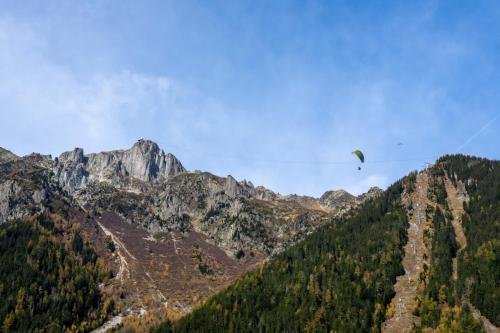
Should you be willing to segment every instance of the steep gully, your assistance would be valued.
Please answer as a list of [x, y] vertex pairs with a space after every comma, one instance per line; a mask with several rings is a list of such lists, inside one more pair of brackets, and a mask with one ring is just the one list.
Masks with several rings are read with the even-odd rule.
[[421, 293], [421, 289], [419, 285], [419, 277], [426, 262], [425, 255], [427, 251], [424, 241], [424, 228], [428, 223], [426, 213], [426, 208], [429, 203], [427, 195], [429, 184], [427, 172], [423, 171], [417, 175], [415, 189], [410, 195], [410, 201], [412, 208], [409, 216], [408, 241], [404, 248], [404, 252], [403, 265], [405, 274], [398, 277], [394, 288], [396, 293], [390, 304], [394, 311], [392, 317], [386, 320], [382, 326], [382, 332], [389, 333], [396, 333], [411, 332], [413, 326], [419, 324], [420, 319], [412, 314], [417, 306], [416, 296]]
[[[453, 279], [456, 280], [458, 276], [458, 267], [457, 260], [458, 256], [467, 246], [467, 240], [462, 225], [462, 217], [464, 213], [463, 204], [469, 200], [464, 184], [460, 182], [457, 183], [457, 187], [455, 187], [449, 178], [445, 176], [445, 186], [447, 194], [447, 202], [453, 216], [452, 223], [459, 248], [457, 252], [457, 256], [453, 259]], [[471, 310], [473, 316], [476, 320], [480, 321], [486, 333], [499, 333], [500, 329], [498, 328], [485, 317], [481, 315], [480, 311], [471, 304], [469, 297], [469, 295], [463, 295], [463, 302], [467, 304]]]
[[[418, 278], [423, 269], [423, 264], [429, 264], [424, 257], [429, 257], [423, 238], [424, 227], [428, 225], [426, 211], [427, 205], [435, 205], [426, 198], [429, 184], [427, 172], [423, 171], [417, 175], [415, 191], [411, 195], [410, 200], [412, 208], [410, 215], [410, 226], [408, 230], [408, 241], [405, 247], [405, 253], [403, 263], [405, 274], [398, 277], [394, 287], [396, 293], [391, 303], [394, 310], [393, 316], [382, 325], [382, 332], [386, 333], [399, 332], [411, 332], [414, 326], [419, 324], [420, 318], [412, 315], [417, 305], [417, 297], [422, 291], [418, 283]], [[466, 237], [461, 223], [464, 212], [463, 203], [469, 200], [463, 184], [459, 182], [456, 188], [447, 176], [445, 179], [445, 186], [447, 194], [447, 202], [453, 216], [452, 222], [458, 247], [457, 256], [465, 249], [467, 245]], [[500, 333], [500, 329], [496, 327], [485, 317], [481, 315], [480, 311], [471, 304], [468, 295], [464, 295], [463, 300], [469, 307], [475, 319], [480, 321], [486, 333]], [[453, 261], [453, 279], [456, 280], [458, 276], [458, 270], [457, 257]]]

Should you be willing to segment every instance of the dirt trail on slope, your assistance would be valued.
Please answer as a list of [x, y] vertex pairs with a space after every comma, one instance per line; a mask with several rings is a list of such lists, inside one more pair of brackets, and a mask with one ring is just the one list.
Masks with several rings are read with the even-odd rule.
[[129, 263], [127, 262], [126, 256], [135, 260], [137, 259], [129, 252], [125, 246], [118, 237], [117, 237], [110, 231], [100, 223], [96, 221], [105, 234], [111, 238], [116, 247], [116, 253], [119, 259], [119, 270], [116, 276], [116, 278], [120, 280], [123, 285], [123, 280], [130, 277]]
[[456, 280], [458, 275], [457, 274], [458, 267], [457, 266], [457, 259], [459, 254], [465, 249], [467, 245], [467, 241], [462, 227], [462, 218], [464, 211], [463, 207], [463, 203], [468, 200], [467, 195], [463, 186], [460, 186], [460, 190], [455, 187], [447, 176], [445, 179], [445, 186], [447, 194], [447, 202], [453, 216], [452, 223], [457, 243], [459, 247], [457, 252], [457, 256], [453, 260], [453, 279]]
[[[223, 250], [212, 244], [207, 237], [194, 231], [184, 234], [173, 231], [163, 233], [156, 238], [149, 232], [139, 225], [127, 222], [121, 217], [111, 212], [103, 212], [96, 222], [104, 234], [111, 237], [116, 249], [111, 257], [116, 265], [116, 277], [109, 282], [120, 293], [120, 301], [124, 306], [124, 315], [128, 314], [127, 309], [135, 313], [139, 313], [143, 310], [150, 312], [169, 310], [178, 313], [186, 313], [223, 287], [231, 283], [236, 277], [240, 276], [263, 261], [263, 255], [256, 252], [253, 256], [249, 255], [239, 260], [228, 256]], [[203, 274], [198, 266], [201, 261], [210, 268], [210, 272]], [[194, 256], [198, 252], [199, 259]]]
[[412, 206], [411, 212], [409, 215], [408, 241], [404, 248], [405, 254], [404, 253], [403, 265], [406, 274], [397, 277], [397, 281], [394, 287], [396, 293], [391, 302], [394, 312], [393, 316], [384, 322], [382, 326], [382, 332], [389, 333], [396, 333], [411, 332], [414, 325], [419, 324], [420, 319], [412, 314], [417, 305], [416, 296], [421, 293], [419, 286], [419, 277], [421, 272], [423, 272], [424, 259], [424, 255], [427, 251], [423, 236], [424, 228], [428, 223], [426, 214], [426, 210], [428, 202], [427, 196], [429, 184], [427, 172], [423, 171], [417, 175], [415, 189], [410, 198]]
[[[447, 176], [445, 179], [445, 186], [447, 194], [447, 201], [453, 216], [452, 223], [459, 248], [457, 252], [457, 256], [453, 259], [453, 279], [456, 280], [458, 276], [458, 270], [457, 261], [458, 255], [467, 247], [467, 241], [462, 226], [462, 217], [464, 213], [463, 204], [469, 200], [464, 184], [459, 181], [456, 188]], [[480, 311], [471, 304], [469, 299], [469, 295], [465, 295], [464, 300], [471, 310], [473, 316], [476, 320], [480, 321], [484, 329], [488, 333], [500, 333], [500, 328], [498, 328], [485, 317], [481, 315]]]

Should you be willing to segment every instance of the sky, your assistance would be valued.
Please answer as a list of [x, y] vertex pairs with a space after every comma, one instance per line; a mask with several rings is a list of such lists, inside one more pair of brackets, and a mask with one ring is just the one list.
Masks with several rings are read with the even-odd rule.
[[[64, 1], [58, 0], [22, 1], [0, 0], [0, 146], [22, 155], [37, 152], [57, 156], [62, 152], [81, 146], [87, 153], [131, 147], [140, 137], [150, 139], [179, 158], [187, 169], [208, 171], [221, 176], [230, 174], [239, 180], [246, 179], [284, 194], [292, 193], [319, 196], [326, 190], [343, 188], [358, 195], [373, 186], [385, 188], [396, 180], [445, 154], [457, 152], [500, 160], [500, 2], [496, 1], [245, 1]], [[351, 153], [355, 149], [363, 150], [366, 160], [362, 166]]]

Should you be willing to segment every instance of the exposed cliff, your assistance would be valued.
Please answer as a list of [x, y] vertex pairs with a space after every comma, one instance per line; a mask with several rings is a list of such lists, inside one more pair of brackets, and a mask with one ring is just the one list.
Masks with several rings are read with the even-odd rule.
[[13, 160], [20, 158], [19, 157], [8, 150], [4, 149], [0, 147], [0, 163], [3, 162], [5, 162]]
[[141, 139], [128, 150], [118, 150], [84, 155], [83, 148], [76, 148], [72, 151], [62, 153], [56, 162], [55, 174], [60, 184], [69, 192], [73, 192], [86, 186], [90, 182], [102, 182], [121, 183], [123, 178], [130, 177], [145, 182], [157, 183], [167, 179], [178, 174], [186, 171], [178, 159], [171, 154], [167, 154], [155, 143], [151, 141]]

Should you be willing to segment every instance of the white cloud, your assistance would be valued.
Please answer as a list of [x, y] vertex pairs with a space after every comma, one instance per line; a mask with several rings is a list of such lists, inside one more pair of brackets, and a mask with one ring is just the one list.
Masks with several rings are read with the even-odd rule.
[[[368, 136], [375, 132], [370, 128], [376, 124], [384, 125], [388, 135], [393, 133], [389, 123], [384, 123], [388, 118], [387, 102], [389, 82], [357, 86], [345, 90], [348, 94], [337, 101], [339, 119], [334, 119], [329, 131], [323, 137], [304, 126], [306, 113], [289, 113], [288, 117], [247, 113], [228, 109], [218, 101], [191, 90], [170, 78], [124, 71], [116, 73], [95, 73], [80, 75], [46, 55], [54, 52], [48, 40], [32, 26], [4, 18], [0, 23], [0, 97], [2, 130], [0, 134], [0, 145], [21, 154], [31, 153], [25, 149], [54, 154], [80, 146], [89, 152], [128, 147], [139, 137], [151, 138], [170, 151], [181, 152], [181, 158], [189, 169], [203, 168], [222, 175], [232, 174], [239, 178], [246, 178], [284, 193], [295, 192], [320, 195], [322, 191], [342, 186], [354, 193], [360, 193], [372, 186], [386, 187], [387, 178], [376, 173], [358, 182], [359, 174], [350, 172], [356, 168], [350, 165], [336, 172], [327, 162], [349, 161], [351, 147], [360, 145], [371, 146], [375, 150], [379, 141]], [[295, 95], [294, 104], [301, 103]]]
[[[82, 146], [91, 151], [129, 146], [131, 138], [146, 137], [168, 138], [169, 142], [181, 142], [185, 145], [190, 143], [186, 136], [188, 130], [206, 131], [210, 126], [210, 119], [217, 118], [218, 112], [215, 104], [184, 88], [169, 78], [125, 71], [109, 74], [94, 73], [88, 76], [79, 76], [63, 65], [54, 62], [45, 55], [49, 52], [50, 46], [42, 34], [37, 33], [34, 28], [12, 20], [1, 19], [0, 26], [0, 95], [2, 131], [0, 133], [1, 144], [21, 154], [26, 154], [25, 147], [47, 153], [57, 153], [75, 146]], [[201, 104], [210, 111], [200, 108]]]
[[[190, 76], [173, 78], [139, 72], [129, 63], [107, 66], [119, 54], [125, 54], [132, 46], [124, 42], [102, 49], [108, 40], [104, 37], [95, 45], [91, 42], [95, 31], [79, 34], [69, 30], [62, 39], [56, 28], [44, 26], [43, 20], [26, 22], [0, 17], [0, 145], [21, 154], [33, 151], [56, 154], [77, 146], [93, 151], [128, 147], [139, 137], [151, 138], [167, 150], [176, 154], [189, 169], [202, 169], [222, 175], [231, 174], [240, 179], [245, 178], [283, 193], [318, 195], [329, 189], [343, 188], [358, 194], [373, 186], [386, 187], [390, 181], [421, 165], [421, 161], [395, 164], [393, 160], [418, 159], [439, 143], [444, 146], [452, 135], [440, 136], [446, 118], [442, 110], [451, 105], [445, 88], [427, 79], [413, 79], [406, 63], [397, 63], [398, 57], [389, 57], [380, 69], [368, 64], [343, 70], [342, 63], [334, 64], [335, 70], [324, 69], [326, 78], [314, 72], [315, 65], [299, 70], [300, 59], [291, 58], [289, 66], [280, 67], [280, 56], [269, 62], [278, 74], [266, 76], [262, 79], [275, 78], [269, 82], [260, 82], [263, 71], [256, 69], [256, 86], [249, 84], [249, 97], [240, 97], [248, 92], [244, 89], [233, 95], [228, 91], [247, 86], [228, 87], [227, 99], [224, 91], [218, 99], [186, 86]], [[351, 151], [356, 148], [363, 149], [367, 159], [360, 173], [357, 169], [357, 161], [352, 158]], [[88, 40], [77, 47], [65, 43], [74, 35], [85, 35]], [[102, 53], [105, 66], [82, 66], [88, 56], [96, 62]], [[355, 42], [363, 44], [364, 32], [350, 31]], [[433, 44], [424, 39], [425, 53], [446, 59], [427, 47]], [[159, 39], [144, 42], [144, 52], [148, 52], [151, 44]], [[231, 108], [226, 103], [241, 104], [243, 110]], [[176, 57], [166, 61], [166, 66], [174, 66]], [[450, 46], [447, 53], [461, 53]], [[374, 43], [374, 47], [384, 48], [385, 44]], [[395, 145], [400, 141], [405, 143], [402, 148]], [[242, 70], [229, 67], [229, 72]], [[226, 77], [223, 84], [232, 84]]]

